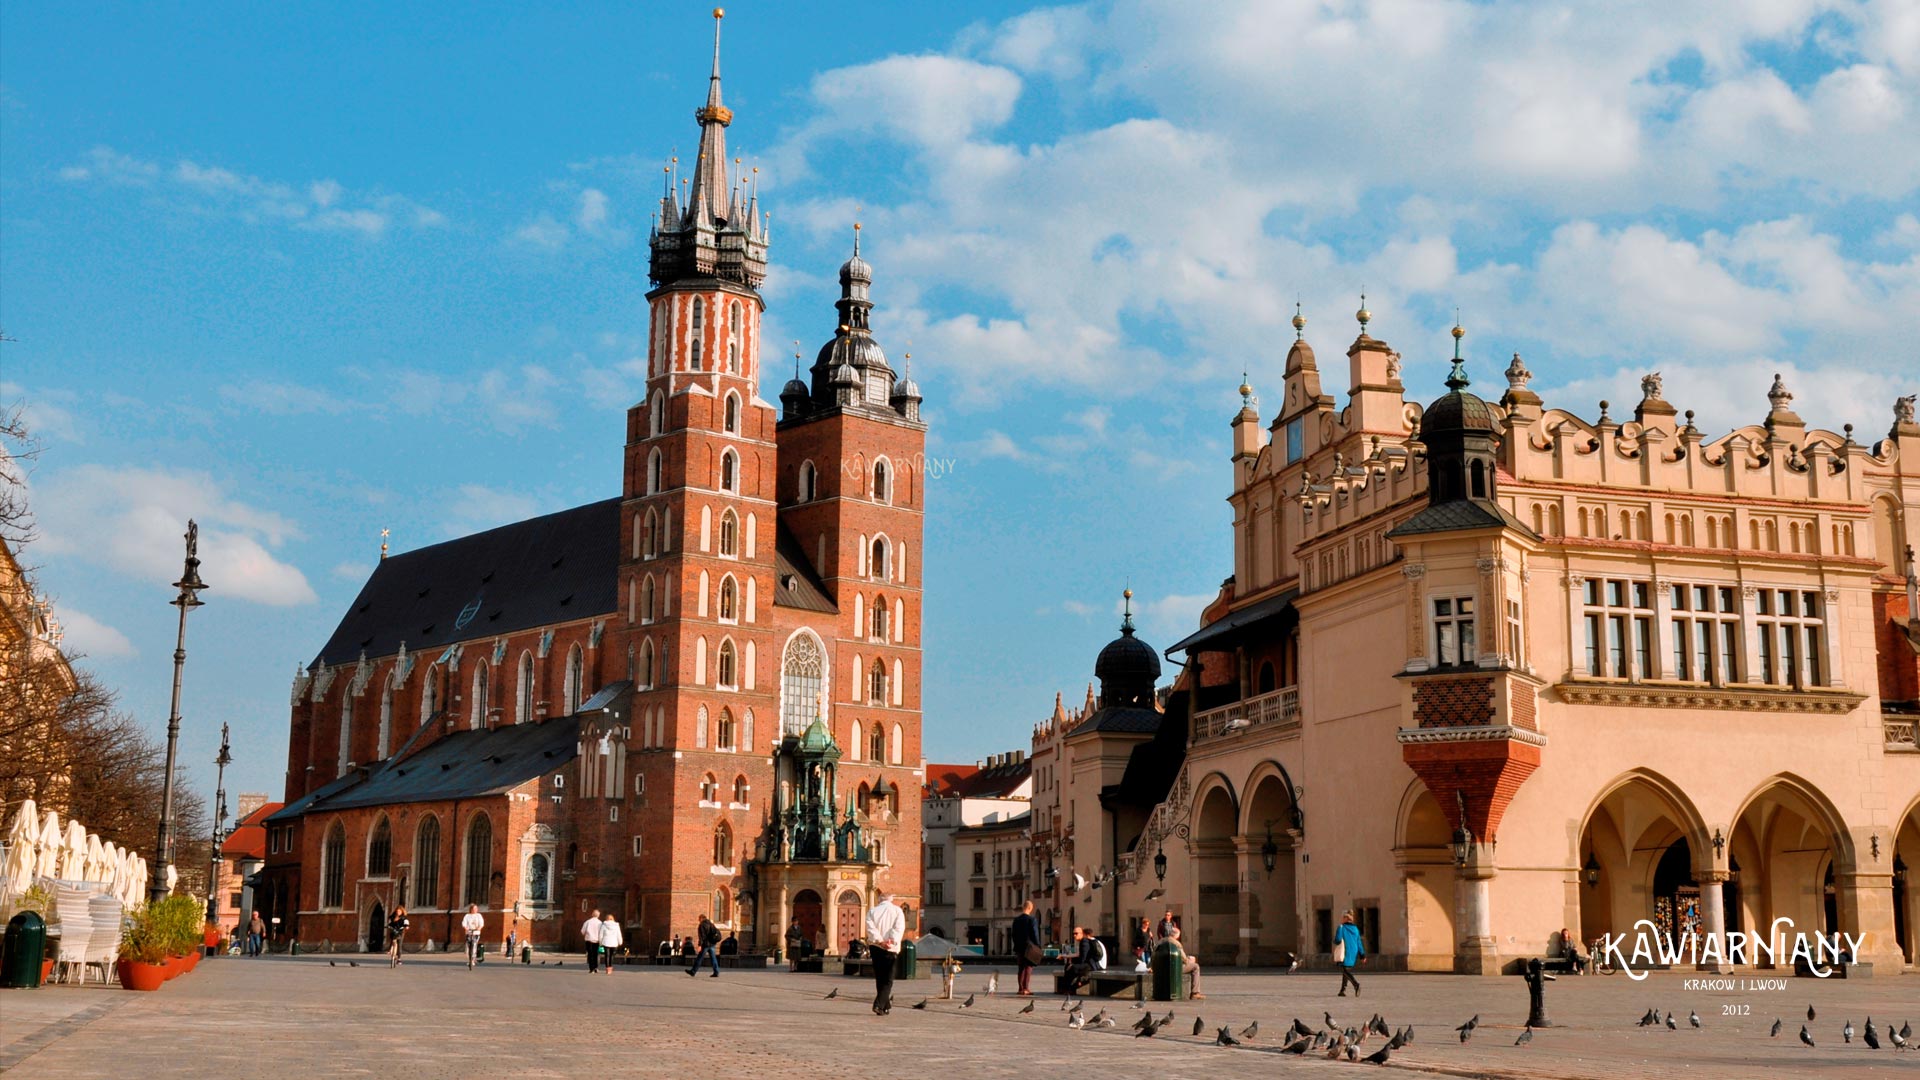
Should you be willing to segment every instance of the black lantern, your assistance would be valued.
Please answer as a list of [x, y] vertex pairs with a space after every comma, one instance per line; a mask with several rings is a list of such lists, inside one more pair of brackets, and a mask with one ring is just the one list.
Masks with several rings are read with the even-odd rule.
[[1265, 868], [1268, 874], [1272, 873], [1275, 869], [1278, 852], [1277, 846], [1272, 836], [1269, 828], [1266, 834], [1265, 840], [1260, 850]]
[[1163, 883], [1166, 875], [1168, 862], [1162, 846], [1157, 851], [1153, 861], [1154, 871], [1159, 882]]
[[1474, 842], [1473, 833], [1463, 825], [1452, 830], [1451, 847], [1455, 865], [1464, 868], [1467, 864], [1473, 852]]
[[1904, 860], [1896, 853], [1893, 863], [1893, 879], [1896, 883], [1904, 885], [1908, 877], [1908, 867]]
[[1590, 852], [1589, 857], [1583, 868], [1585, 882], [1590, 887], [1596, 887], [1600, 878], [1601, 868], [1596, 855]]

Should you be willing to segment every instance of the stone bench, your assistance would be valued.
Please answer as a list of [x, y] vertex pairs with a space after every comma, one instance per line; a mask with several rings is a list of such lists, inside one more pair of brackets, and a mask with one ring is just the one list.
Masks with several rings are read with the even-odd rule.
[[[1090, 972], [1083, 988], [1079, 992], [1081, 996], [1136, 1000], [1144, 1000], [1147, 992], [1147, 983], [1150, 973], [1110, 970]], [[1054, 973], [1054, 993], [1064, 995], [1069, 994], [1068, 978], [1065, 971]]]

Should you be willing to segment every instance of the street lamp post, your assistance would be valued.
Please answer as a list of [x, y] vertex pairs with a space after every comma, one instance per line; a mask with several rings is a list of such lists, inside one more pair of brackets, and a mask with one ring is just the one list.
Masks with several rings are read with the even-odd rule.
[[185, 657], [184, 634], [188, 611], [205, 603], [196, 595], [207, 587], [199, 577], [197, 550], [197, 523], [190, 519], [185, 537], [186, 553], [182, 578], [174, 585], [180, 591], [171, 604], [179, 608], [179, 616], [167, 741], [166, 768], [163, 784], [163, 799], [158, 829], [157, 854], [149, 884], [148, 901], [154, 902], [165, 898], [169, 891], [167, 872], [172, 866], [172, 811], [178, 736], [180, 724], [180, 690]]
[[210, 859], [208, 885], [208, 922], [218, 924], [218, 897], [220, 886], [219, 868], [221, 863], [220, 847], [226, 807], [224, 788], [224, 767], [231, 762], [228, 724], [222, 723], [222, 742], [216, 759], [217, 773], [216, 805], [210, 843]]

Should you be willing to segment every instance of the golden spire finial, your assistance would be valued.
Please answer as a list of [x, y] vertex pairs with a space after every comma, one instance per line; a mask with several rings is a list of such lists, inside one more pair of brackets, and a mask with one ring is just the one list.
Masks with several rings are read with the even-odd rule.
[[1303, 333], [1306, 320], [1301, 310], [1301, 305], [1300, 301], [1296, 300], [1296, 313], [1291, 321], [1292, 325], [1296, 331], [1296, 340], [1303, 340]]
[[1363, 288], [1360, 295], [1360, 307], [1356, 312], [1355, 316], [1361, 328], [1361, 334], [1365, 334], [1372, 315], [1367, 307], [1366, 296]]
[[390, 536], [390, 529], [383, 527], [380, 531], [381, 542], [380, 549], [380, 558], [383, 562], [388, 556], [389, 547], [388, 540]]

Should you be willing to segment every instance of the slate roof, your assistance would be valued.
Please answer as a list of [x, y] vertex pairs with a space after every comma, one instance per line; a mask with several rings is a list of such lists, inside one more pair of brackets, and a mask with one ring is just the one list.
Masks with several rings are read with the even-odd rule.
[[1149, 707], [1127, 706], [1102, 707], [1085, 721], [1068, 732], [1069, 738], [1092, 732], [1119, 734], [1151, 734], [1160, 730], [1164, 717], [1159, 711]]
[[1512, 528], [1529, 537], [1538, 538], [1534, 531], [1496, 504], [1467, 500], [1457, 500], [1437, 505], [1429, 505], [1385, 534], [1389, 539], [1403, 536], [1486, 528]]
[[838, 607], [830, 598], [797, 537], [782, 521], [777, 527], [776, 548], [776, 587], [774, 603], [779, 606], [823, 613], [837, 614]]
[[980, 771], [980, 765], [954, 764], [939, 764], [929, 763], [925, 768], [926, 779], [923, 785], [923, 792], [926, 797], [942, 797], [957, 789], [962, 783]]
[[392, 655], [404, 641], [411, 652], [436, 651], [456, 642], [609, 614], [616, 610], [620, 499], [613, 498], [522, 521], [382, 559], [315, 661], [333, 666], [367, 656]]
[[374, 773], [364, 784], [321, 801], [316, 811], [379, 805], [447, 800], [497, 794], [556, 769], [578, 757], [579, 714], [535, 724], [508, 725], [490, 730], [461, 730], [442, 736], [413, 756]]
[[972, 769], [966, 777], [957, 779], [942, 790], [940, 795], [948, 797], [988, 799], [1009, 798], [1031, 775], [1031, 760], [1023, 757], [1021, 760], [991, 767]]
[[364, 769], [355, 769], [287, 804], [266, 818], [264, 824], [288, 823], [297, 820], [318, 803], [334, 795], [348, 790], [365, 781], [367, 774]]
[[1181, 651], [1191, 652], [1200, 647], [1236, 636], [1238, 632], [1285, 613], [1298, 595], [1299, 589], [1288, 589], [1276, 595], [1239, 609], [1232, 611], [1171, 646], [1166, 650], [1169, 654]]
[[1135, 747], [1130, 755], [1121, 779], [1113, 794], [1116, 799], [1124, 804], [1150, 809], [1165, 798], [1186, 760], [1191, 699], [1187, 690], [1174, 690], [1168, 697], [1162, 720], [1152, 739]]

